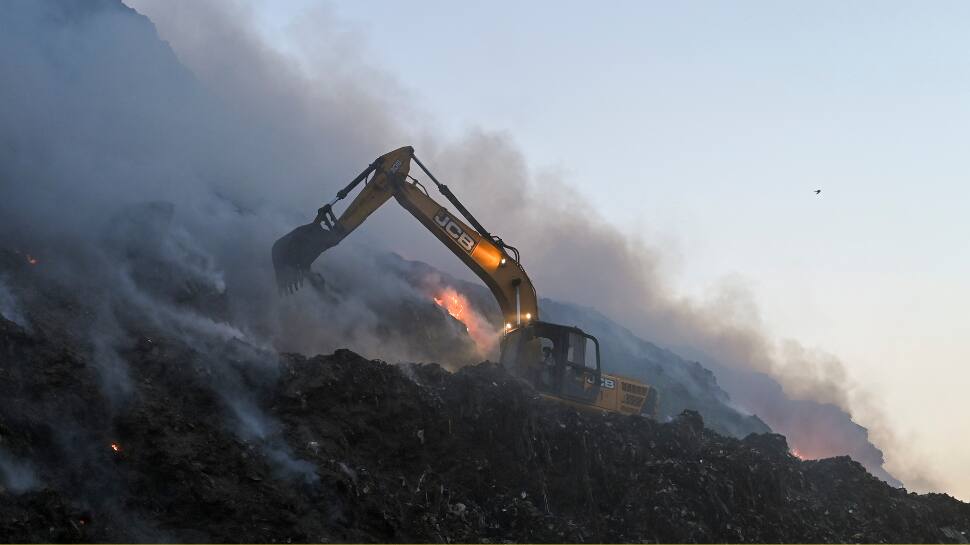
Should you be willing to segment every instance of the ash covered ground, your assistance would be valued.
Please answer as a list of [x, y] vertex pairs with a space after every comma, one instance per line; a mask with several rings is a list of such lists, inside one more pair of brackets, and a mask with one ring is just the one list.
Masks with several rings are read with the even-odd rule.
[[[313, 358], [276, 352], [228, 335], [185, 336], [134, 315], [121, 326], [129, 342], [116, 353], [127, 369], [120, 396], [105, 388], [107, 369], [89, 335], [77, 335], [97, 315], [83, 295], [46, 275], [22, 253], [2, 252], [6, 300], [0, 333], [0, 540], [16, 542], [242, 541], [249, 542], [421, 541], [444, 542], [646, 542], [964, 542], [970, 529], [970, 506], [940, 494], [917, 495], [887, 485], [846, 456], [805, 462], [791, 455], [784, 436], [767, 433], [733, 439], [706, 429], [699, 413], [687, 411], [663, 424], [645, 417], [589, 414], [539, 398], [530, 387], [489, 362], [449, 371], [436, 364], [389, 364], [342, 350]], [[181, 305], [218, 308], [218, 299], [187, 291]]]

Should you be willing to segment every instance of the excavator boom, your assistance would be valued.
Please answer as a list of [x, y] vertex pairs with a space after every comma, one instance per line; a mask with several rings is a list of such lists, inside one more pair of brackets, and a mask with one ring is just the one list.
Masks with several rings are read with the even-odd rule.
[[[296, 228], [273, 244], [272, 255], [278, 285], [282, 293], [293, 293], [310, 273], [310, 266], [324, 251], [338, 244], [392, 197], [421, 223], [484, 282], [498, 302], [505, 324], [501, 360], [510, 370], [532, 382], [542, 393], [583, 407], [639, 414], [647, 397], [648, 387], [633, 380], [603, 374], [600, 369], [598, 340], [575, 328], [541, 322], [535, 288], [519, 261], [518, 251], [487, 231], [447, 187], [436, 179], [414, 154], [413, 147], [402, 147], [378, 158], [337, 194], [336, 198], [320, 208], [313, 222]], [[456, 209], [458, 215], [431, 198], [424, 186], [410, 175], [412, 160]], [[333, 211], [333, 205], [345, 198], [362, 183], [364, 187], [338, 218]]]
[[[393, 197], [483, 281], [498, 301], [505, 322], [510, 328], [538, 318], [537, 296], [533, 284], [518, 261], [517, 251], [488, 234], [446, 186], [440, 183], [428, 173], [438, 188], [455, 203], [469, 222], [477, 224], [479, 229], [471, 227], [460, 217], [431, 198], [420, 184], [409, 177], [412, 158], [418, 163], [411, 147], [403, 147], [381, 156], [339, 193], [337, 198], [321, 208], [313, 222], [299, 227], [276, 242], [272, 251], [277, 280], [281, 291], [291, 292], [299, 288], [313, 261], [325, 250], [336, 245], [360, 225], [374, 212]], [[332, 206], [362, 182], [366, 185], [337, 219], [332, 212]]]

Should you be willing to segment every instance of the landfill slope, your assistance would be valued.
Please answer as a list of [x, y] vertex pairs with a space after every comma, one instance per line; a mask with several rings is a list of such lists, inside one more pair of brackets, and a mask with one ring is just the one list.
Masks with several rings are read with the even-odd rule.
[[[493, 364], [466, 365], [483, 359], [466, 330], [423, 289], [434, 270], [371, 261], [344, 242], [342, 259], [317, 266], [326, 273], [286, 303], [271, 295], [268, 249], [282, 218], [259, 202], [298, 204], [245, 191], [327, 178], [331, 184], [374, 153], [374, 131], [319, 140], [313, 131], [280, 132], [216, 93], [183, 66], [149, 20], [116, 0], [51, 0], [2, 4], [0, 39], [10, 73], [0, 91], [7, 112], [0, 155], [4, 215], [0, 246], [0, 542], [610, 541], [962, 541], [968, 529], [967, 505], [941, 495], [917, 496], [886, 486], [847, 458], [804, 463], [789, 455], [784, 440], [771, 434], [729, 439], [704, 428], [698, 412], [727, 436], [766, 430], [765, 420], [740, 412], [710, 370], [651, 345], [597, 315], [544, 300], [543, 314], [558, 322], [580, 325], [600, 337], [608, 370], [638, 375], [661, 390], [661, 420], [584, 413], [544, 399]], [[278, 352], [329, 352], [348, 345], [372, 355], [441, 363], [437, 365], [384, 364], [344, 351], [312, 358]], [[342, 113], [326, 121], [336, 128], [363, 111], [314, 101], [314, 110]], [[485, 315], [492, 298], [483, 287], [461, 289]], [[310, 146], [312, 162], [297, 151]]]
[[0, 454], [25, 468], [32, 485], [12, 488], [8, 462], [0, 497], [0, 542], [122, 542], [133, 541], [278, 542], [390, 541], [395, 542], [615, 542], [646, 541], [959, 542], [970, 528], [970, 506], [943, 495], [917, 495], [889, 487], [847, 457], [805, 463], [790, 455], [783, 436], [764, 434], [737, 440], [706, 430], [699, 415], [689, 412], [666, 424], [641, 417], [585, 413], [545, 399], [496, 364], [484, 363], [450, 373], [438, 365], [386, 364], [343, 350], [324, 356], [275, 355], [234, 341], [201, 350], [179, 338], [145, 332], [122, 354], [129, 364], [131, 392], [120, 402], [102, 393], [98, 370], [53, 314], [37, 314], [30, 330], [0, 318]]
[[[877, 477], [897, 487], [903, 485], [885, 469], [883, 452], [869, 440], [868, 430], [853, 421], [850, 414], [837, 406], [808, 399], [792, 399], [775, 379], [763, 373], [722, 365], [709, 355], [697, 353], [699, 360], [693, 361], [641, 338], [628, 329], [592, 308], [546, 298], [539, 300], [544, 321], [577, 326], [599, 339], [603, 367], [607, 371], [640, 380], [656, 388], [660, 394], [656, 414], [657, 420], [666, 421], [686, 410], [693, 410], [701, 414], [707, 427], [724, 435], [742, 438], [751, 433], [777, 432], [787, 436], [792, 447], [813, 458], [849, 455]], [[451, 277], [424, 263], [405, 260], [395, 255], [383, 254], [377, 260], [390, 277], [403, 279], [408, 285], [421, 285], [431, 278], [437, 279], [439, 283], [457, 288], [471, 303], [493, 321], [497, 330], [502, 327], [501, 315], [493, 297], [485, 286]], [[406, 330], [402, 328], [402, 322], [390, 319], [384, 321], [399, 338], [415, 339], [425, 350], [411, 349], [412, 353], [430, 356], [418, 359], [459, 364], [469, 359], [456, 358], [460, 352], [441, 343], [443, 328], [427, 314], [418, 315], [414, 312]], [[447, 351], [430, 349], [436, 346], [449, 347]]]

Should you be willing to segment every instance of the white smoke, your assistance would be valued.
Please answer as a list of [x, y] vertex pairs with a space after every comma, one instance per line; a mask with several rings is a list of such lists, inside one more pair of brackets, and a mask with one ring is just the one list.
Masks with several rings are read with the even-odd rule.
[[3, 318], [15, 323], [23, 328], [28, 328], [28, 323], [21, 309], [16, 297], [8, 287], [4, 278], [0, 275], [0, 314]]
[[30, 464], [16, 459], [0, 448], [0, 492], [6, 490], [13, 494], [21, 494], [35, 489], [40, 486], [40, 482]]
[[[524, 157], [506, 135], [475, 131], [456, 142], [434, 138], [434, 127], [415, 123], [393, 78], [359, 61], [337, 21], [328, 16], [311, 22], [317, 28], [302, 63], [272, 48], [259, 37], [243, 4], [220, 2], [131, 2], [150, 16], [179, 58], [175, 59], [146, 19], [107, 3], [71, 12], [70, 3], [11, 3], [3, 6], [9, 16], [0, 25], [0, 73], [17, 74], [0, 89], [0, 121], [6, 145], [0, 148], [0, 212], [8, 236], [27, 240], [62, 257], [88, 253], [85, 283], [109, 301], [91, 333], [108, 389], [125, 393], [124, 364], [118, 355], [131, 340], [113, 328], [131, 300], [141, 315], [207, 349], [212, 339], [243, 339], [252, 346], [323, 353], [345, 345], [388, 360], [417, 359], [410, 343], [378, 334], [379, 310], [384, 297], [425, 299], [425, 295], [383, 274], [369, 247], [398, 249], [412, 257], [450, 258], [401, 211], [382, 210], [346, 242], [328, 253], [319, 267], [330, 284], [356, 291], [353, 298], [334, 291], [306, 289], [286, 301], [276, 295], [267, 251], [275, 238], [311, 217], [314, 211], [378, 154], [412, 142], [420, 155], [476, 212], [482, 222], [523, 251], [524, 263], [544, 295], [596, 307], [645, 337], [669, 346], [691, 348], [733, 368], [758, 370], [778, 378], [790, 394], [850, 408], [860, 398], [837, 359], [768, 339], [744, 293], [727, 289], [710, 301], [693, 301], [674, 294], [660, 271], [661, 254], [608, 224], [561, 181], [533, 176]], [[118, 227], [146, 202], [168, 203], [164, 222], [143, 229], [121, 228], [123, 244], [117, 242]], [[212, 317], [170, 299], [185, 294], [186, 285], [197, 288], [191, 295], [225, 302], [224, 315]], [[177, 272], [174, 278], [151, 278], [152, 262]], [[35, 36], [48, 37], [41, 47]]]

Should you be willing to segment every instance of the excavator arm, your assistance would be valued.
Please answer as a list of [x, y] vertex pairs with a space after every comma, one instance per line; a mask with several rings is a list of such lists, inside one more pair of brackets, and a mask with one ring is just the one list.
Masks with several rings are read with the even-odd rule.
[[[651, 407], [656, 407], [656, 391], [637, 381], [601, 372], [598, 340], [578, 328], [539, 321], [536, 290], [520, 264], [518, 251], [487, 231], [444, 184], [440, 183], [414, 154], [412, 147], [402, 147], [378, 158], [337, 194], [333, 200], [319, 209], [314, 221], [297, 228], [277, 241], [271, 250], [280, 291], [291, 292], [299, 288], [313, 261], [324, 251], [338, 244], [392, 197], [436, 237], [486, 284], [498, 302], [505, 321], [500, 360], [511, 372], [530, 381], [540, 394], [584, 409], [639, 414], [646, 399], [652, 395]], [[422, 170], [460, 216], [438, 203], [410, 173], [412, 162]], [[361, 184], [365, 185], [339, 217], [334, 214], [332, 206], [349, 195]]]
[[[325, 250], [336, 245], [392, 197], [411, 214], [481, 279], [491, 291], [499, 304], [507, 329], [538, 320], [537, 296], [533, 284], [519, 262], [518, 252], [487, 231], [444, 184], [440, 183], [415, 156], [412, 147], [402, 147], [378, 158], [337, 194], [336, 198], [321, 208], [313, 222], [296, 229], [276, 242], [272, 250], [279, 288], [286, 293], [299, 288], [313, 261]], [[464, 220], [432, 198], [421, 184], [410, 175], [412, 160], [425, 172], [437, 188], [459, 212]], [[362, 182], [365, 186], [338, 218], [334, 213], [333, 205], [347, 196]]]

